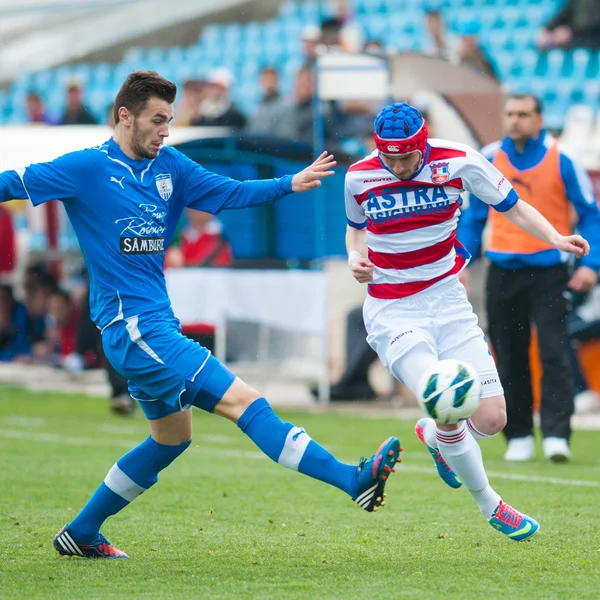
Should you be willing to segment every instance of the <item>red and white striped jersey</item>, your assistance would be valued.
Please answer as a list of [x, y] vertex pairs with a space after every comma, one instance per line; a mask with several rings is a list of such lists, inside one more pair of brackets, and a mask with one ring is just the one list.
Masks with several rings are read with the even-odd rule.
[[395, 299], [412, 295], [461, 270], [471, 257], [456, 238], [456, 229], [462, 203], [461, 192], [470, 192], [500, 212], [508, 210], [517, 202], [518, 197], [512, 186], [498, 170], [478, 152], [466, 145], [438, 139], [429, 139], [428, 148], [422, 168], [409, 180], [400, 180], [380, 162], [378, 151], [352, 165], [347, 172], [345, 184], [345, 201], [348, 224], [359, 229], [367, 228], [366, 239], [370, 260], [374, 265], [373, 282], [369, 285], [368, 294], [376, 298]]

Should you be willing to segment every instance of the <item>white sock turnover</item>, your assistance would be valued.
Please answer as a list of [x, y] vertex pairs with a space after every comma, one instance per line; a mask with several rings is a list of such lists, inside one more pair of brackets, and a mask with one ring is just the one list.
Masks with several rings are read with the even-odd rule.
[[477, 442], [469, 433], [465, 423], [461, 423], [458, 429], [453, 431], [444, 431], [437, 428], [436, 435], [440, 454], [461, 480], [478, 505], [482, 514], [489, 520], [498, 505], [501, 498], [490, 486], [484, 467], [481, 451]]

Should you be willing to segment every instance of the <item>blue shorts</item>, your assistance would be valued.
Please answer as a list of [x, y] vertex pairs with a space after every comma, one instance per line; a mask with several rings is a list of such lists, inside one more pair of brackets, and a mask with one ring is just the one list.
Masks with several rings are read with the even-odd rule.
[[138, 401], [147, 418], [153, 420], [184, 410], [194, 405], [211, 412], [235, 380], [234, 374], [205, 348], [182, 334], [180, 324], [170, 307], [161, 311], [128, 318], [114, 323], [103, 331], [102, 340], [105, 355], [116, 370], [127, 379], [131, 396]]

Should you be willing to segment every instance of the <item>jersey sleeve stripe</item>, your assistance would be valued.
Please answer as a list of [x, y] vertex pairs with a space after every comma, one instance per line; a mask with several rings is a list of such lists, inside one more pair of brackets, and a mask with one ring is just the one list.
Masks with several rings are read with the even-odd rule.
[[505, 212], [509, 210], [516, 204], [519, 199], [517, 192], [513, 188], [511, 190], [505, 199], [501, 202], [495, 205], [491, 205], [496, 211], [501, 212]]
[[347, 221], [348, 225], [354, 228], [361, 230], [366, 228], [368, 223], [366, 220], [363, 224], [354, 222], [349, 219], [347, 219]]
[[24, 190], [25, 191], [27, 195], [29, 200], [35, 205], [37, 203], [34, 203], [30, 195], [24, 180], [25, 168], [18, 168], [14, 170], [18, 175], [21, 180]]

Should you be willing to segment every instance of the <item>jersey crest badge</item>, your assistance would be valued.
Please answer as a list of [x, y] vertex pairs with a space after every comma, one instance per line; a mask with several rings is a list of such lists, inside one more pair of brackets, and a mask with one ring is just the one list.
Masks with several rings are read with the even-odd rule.
[[156, 175], [156, 184], [158, 191], [160, 195], [163, 200], [168, 201], [172, 194], [173, 190], [173, 185], [171, 175], [170, 173], [164, 173]]
[[440, 184], [446, 183], [450, 179], [449, 170], [449, 162], [441, 162], [430, 165], [431, 173], [431, 179], [433, 183]]

